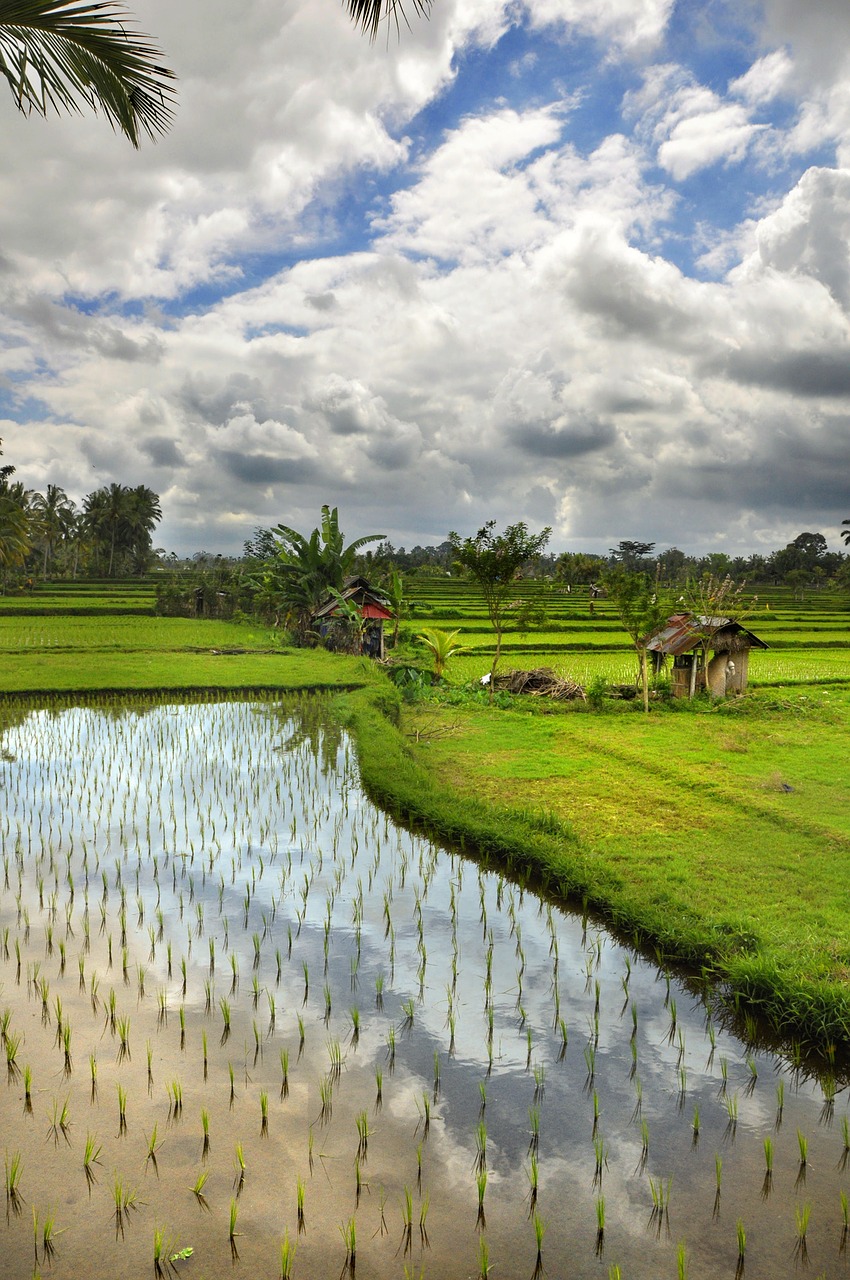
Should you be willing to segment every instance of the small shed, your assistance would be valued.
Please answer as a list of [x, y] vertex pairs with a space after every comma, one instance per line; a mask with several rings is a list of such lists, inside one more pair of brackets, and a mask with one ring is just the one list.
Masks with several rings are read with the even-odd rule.
[[[385, 598], [362, 577], [353, 577], [346, 580], [339, 594], [344, 602], [355, 607], [363, 623], [359, 638], [359, 652], [372, 658], [383, 659], [385, 655], [384, 646], [383, 623], [394, 618]], [[329, 648], [351, 651], [352, 645], [351, 629], [345, 625], [344, 612], [337, 596], [329, 596], [312, 613], [313, 625]]]
[[[646, 650], [652, 655], [654, 672], [659, 673], [668, 657], [672, 657], [672, 695], [691, 698], [699, 690], [707, 688], [713, 697], [722, 698], [728, 694], [741, 693], [747, 686], [749, 653], [752, 648], [768, 649], [767, 643], [729, 617], [712, 617], [683, 613], [671, 615], [663, 628], [649, 639]], [[707, 649], [712, 651], [712, 657], [708, 657]]]

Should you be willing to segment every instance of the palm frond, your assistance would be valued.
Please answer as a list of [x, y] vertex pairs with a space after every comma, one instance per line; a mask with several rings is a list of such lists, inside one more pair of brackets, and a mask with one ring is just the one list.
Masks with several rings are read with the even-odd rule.
[[159, 63], [160, 51], [146, 36], [127, 29], [127, 11], [114, 0], [0, 0], [0, 73], [8, 82], [20, 111], [44, 116], [51, 112], [81, 112], [84, 106], [102, 112], [113, 128], [121, 131], [137, 149], [143, 133], [153, 140], [167, 131], [173, 117], [175, 73]]
[[[400, 21], [409, 26], [408, 20], [402, 0], [344, 0], [350, 18], [372, 41], [376, 39], [382, 22], [393, 23], [398, 31], [400, 27]], [[412, 7], [417, 16], [428, 17], [431, 9], [431, 0], [412, 0]]]

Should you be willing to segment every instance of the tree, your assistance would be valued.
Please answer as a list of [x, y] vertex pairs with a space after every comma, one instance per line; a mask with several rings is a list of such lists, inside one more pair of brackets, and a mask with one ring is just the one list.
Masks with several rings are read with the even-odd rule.
[[[842, 528], [840, 535], [846, 545], [850, 546], [850, 528]], [[842, 521], [842, 526], [850, 526], [850, 519], [846, 519]]]
[[74, 507], [63, 488], [49, 483], [45, 494], [35, 493], [32, 499], [31, 507], [35, 517], [34, 528], [43, 551], [42, 576], [46, 577], [50, 559], [54, 554], [57, 543], [70, 532], [73, 524]]
[[0, 468], [0, 578], [4, 587], [10, 570], [20, 568], [24, 563], [31, 546], [29, 494], [20, 484], [9, 485], [9, 478], [16, 468], [8, 465]]
[[626, 569], [633, 572], [637, 571], [646, 565], [646, 558], [655, 548], [656, 543], [630, 540], [619, 541], [617, 548], [609, 548], [609, 553], [613, 561], [620, 564]]
[[647, 652], [648, 642], [666, 621], [669, 611], [660, 594], [658, 581], [650, 578], [647, 574], [631, 572], [620, 565], [608, 571], [604, 578], [604, 585], [624, 628], [630, 636], [637, 652], [639, 661], [639, 677], [641, 682], [644, 711], [649, 712], [649, 690]]
[[495, 534], [495, 521], [490, 520], [471, 538], [461, 539], [457, 533], [451, 532], [448, 537], [458, 565], [477, 582], [482, 591], [489, 618], [496, 635], [496, 644], [490, 670], [489, 685], [490, 699], [492, 703], [495, 672], [500, 658], [504, 623], [504, 611], [513, 593], [512, 585], [523, 566], [539, 554], [548, 541], [552, 530], [548, 526], [536, 535], [530, 534], [524, 522], [508, 526], [502, 534]]
[[[0, 467], [0, 491], [4, 487], [9, 478], [15, 471], [15, 466], [6, 464]], [[2, 456], [2, 448], [0, 448], [0, 456]], [[2, 445], [2, 439], [0, 439], [0, 445]]]
[[98, 556], [108, 553], [107, 576], [113, 576], [117, 564], [123, 559], [125, 568], [131, 568], [137, 572], [144, 572], [149, 562], [153, 528], [162, 517], [158, 495], [143, 485], [132, 488], [114, 482], [88, 494], [84, 501], [83, 512], [86, 530], [93, 538]]
[[160, 52], [148, 37], [127, 29], [128, 12], [115, 0], [0, 0], [0, 72], [6, 78], [19, 109], [25, 114], [80, 113], [84, 107], [102, 112], [113, 128], [122, 132], [137, 149], [143, 133], [153, 140], [167, 131], [173, 117], [174, 73], [159, 62]]
[[274, 600], [277, 615], [287, 611], [293, 619], [300, 638], [305, 640], [310, 630], [312, 612], [333, 588], [340, 592], [351, 571], [360, 548], [384, 538], [385, 534], [369, 534], [346, 545], [344, 536], [339, 527], [338, 509], [323, 505], [321, 527], [313, 530], [309, 539], [290, 527], [280, 524], [271, 531], [275, 539], [276, 553], [262, 564], [263, 591], [268, 600]]

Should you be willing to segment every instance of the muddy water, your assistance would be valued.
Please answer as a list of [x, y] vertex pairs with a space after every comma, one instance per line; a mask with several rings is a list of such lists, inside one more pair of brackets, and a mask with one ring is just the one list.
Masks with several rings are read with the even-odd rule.
[[[427, 1277], [530, 1276], [651, 1278], [684, 1275], [721, 1278], [740, 1272], [737, 1224], [744, 1226], [746, 1277], [844, 1275], [845, 1092], [833, 1101], [773, 1056], [735, 1041], [679, 983], [610, 938], [506, 881], [395, 827], [363, 798], [350, 745], [314, 704], [219, 704], [36, 711], [4, 735], [0, 782], [0, 1028], [4, 1028], [0, 1117], [7, 1183], [21, 1170], [0, 1225], [3, 1277], [133, 1277], [155, 1274], [155, 1230], [162, 1230], [164, 1259], [191, 1247], [172, 1267], [195, 1277], [281, 1276], [281, 1241], [294, 1245], [293, 1277]], [[766, 1177], [765, 1138], [772, 1144], [772, 1177]], [[84, 1169], [87, 1138], [99, 1157]]]

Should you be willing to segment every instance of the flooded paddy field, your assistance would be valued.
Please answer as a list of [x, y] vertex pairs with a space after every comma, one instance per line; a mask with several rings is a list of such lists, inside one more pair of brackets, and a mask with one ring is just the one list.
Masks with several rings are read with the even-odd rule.
[[786, 1061], [740, 1040], [677, 978], [597, 928], [488, 870], [398, 828], [362, 795], [353, 747], [317, 701], [294, 702], [131, 703], [31, 711], [0, 742], [0, 1068], [0, 1112], [5, 1182], [0, 1233], [3, 1277], [294, 1277], [598, 1277], [602, 1278], [840, 1276], [846, 1269], [850, 1134], [844, 1081], [810, 1079]]

